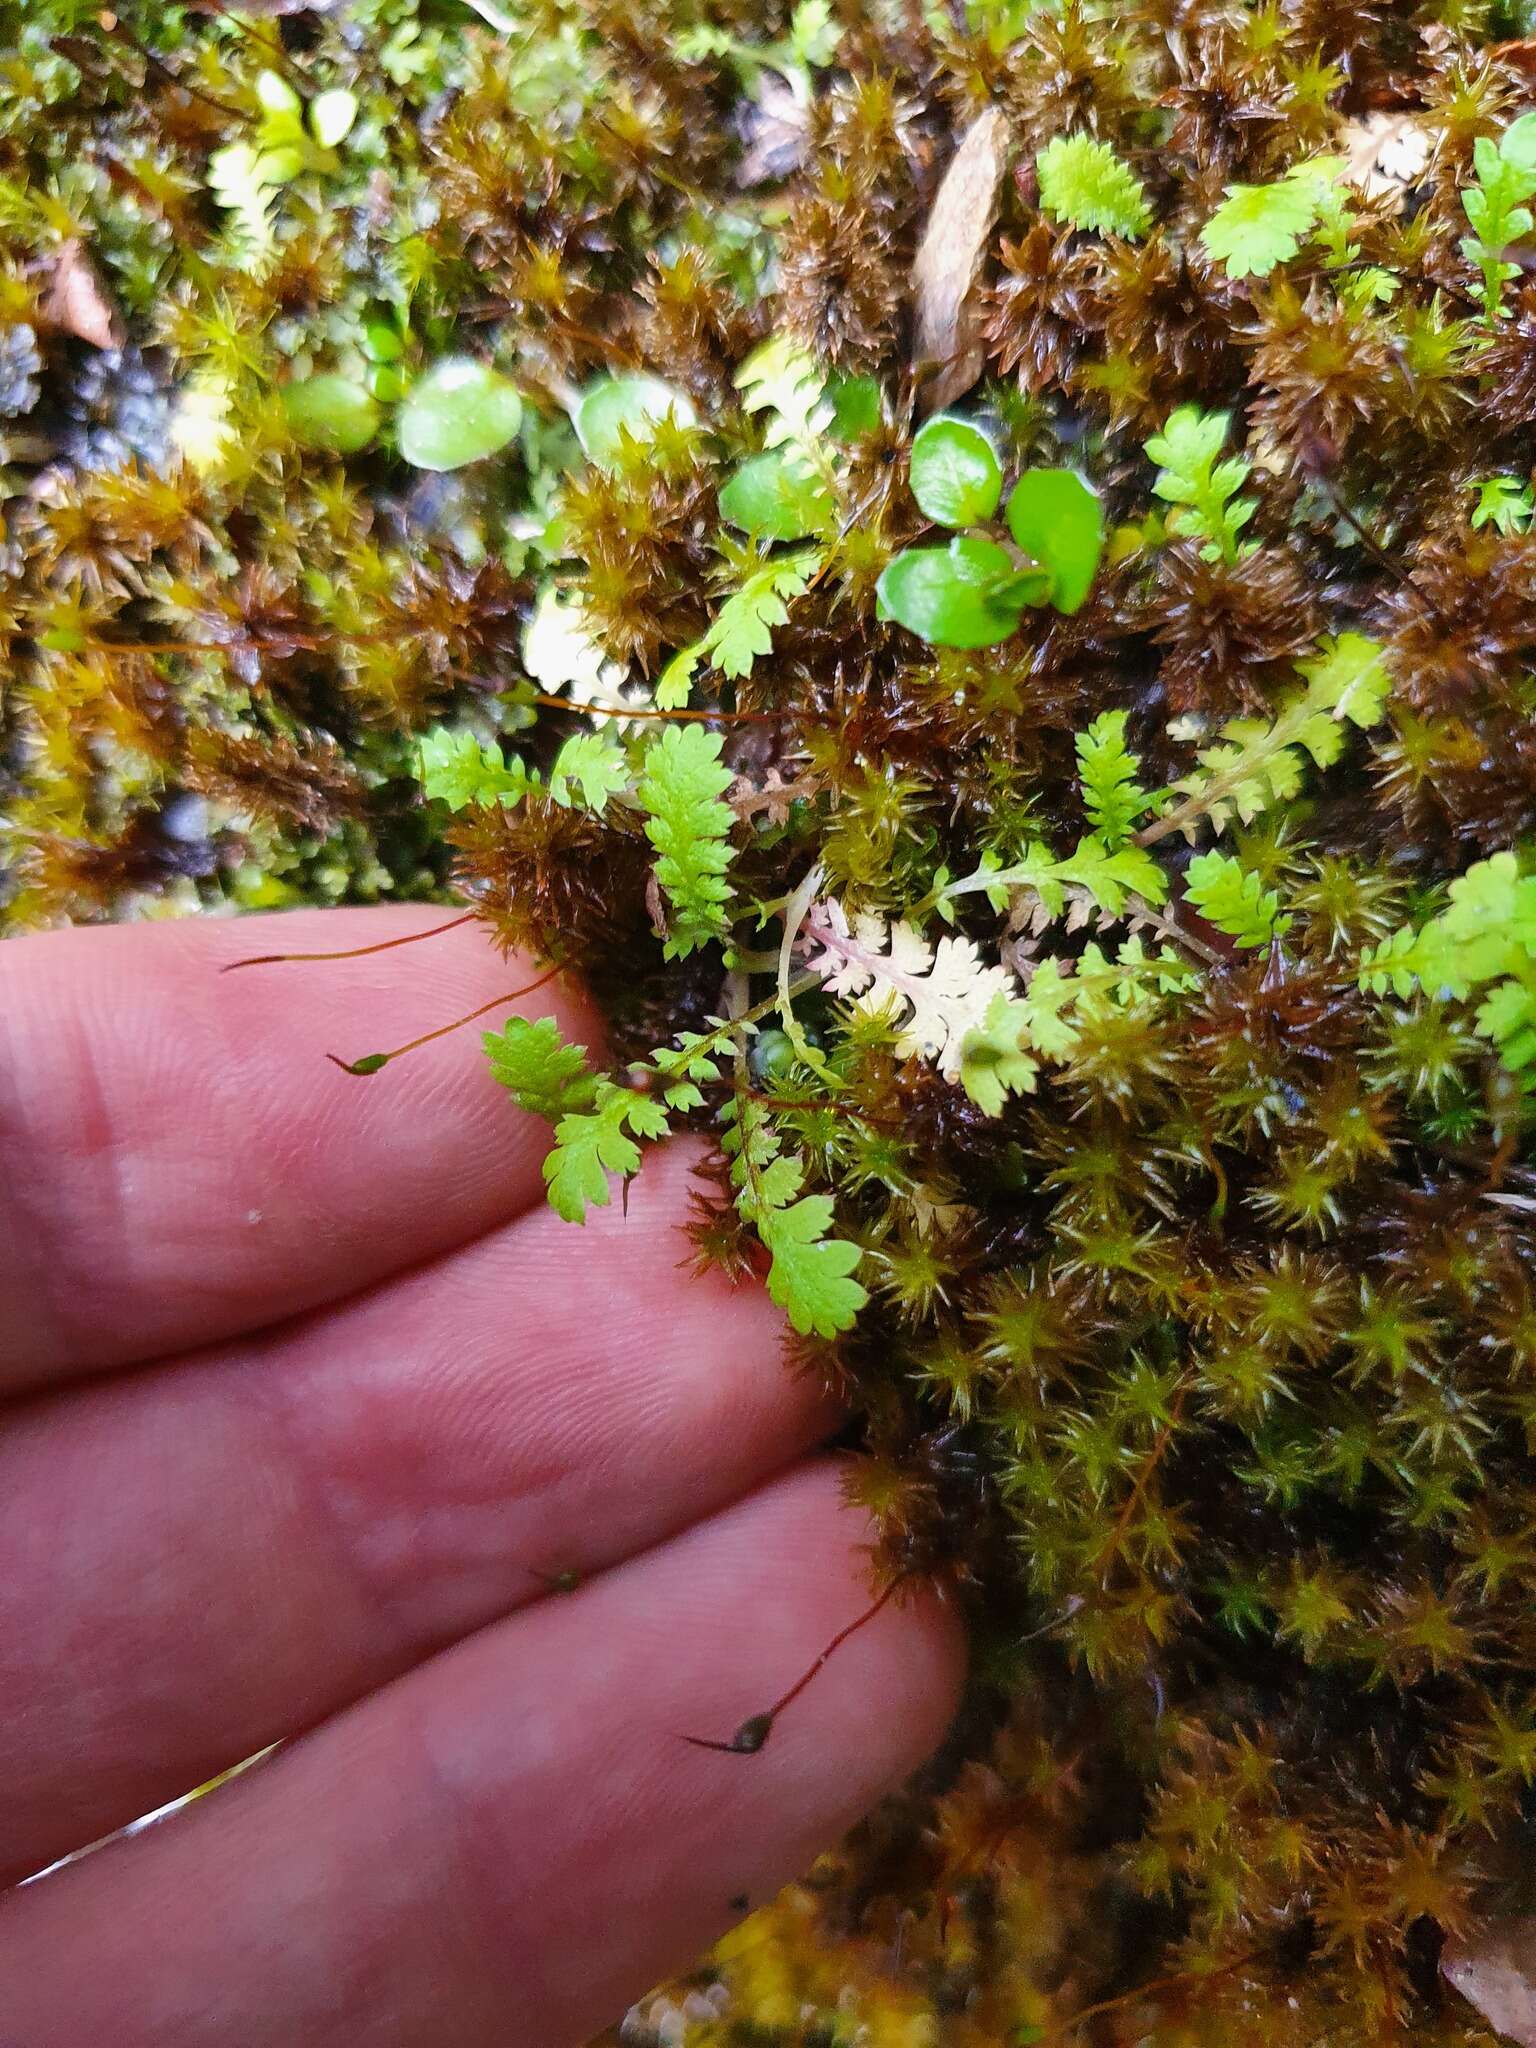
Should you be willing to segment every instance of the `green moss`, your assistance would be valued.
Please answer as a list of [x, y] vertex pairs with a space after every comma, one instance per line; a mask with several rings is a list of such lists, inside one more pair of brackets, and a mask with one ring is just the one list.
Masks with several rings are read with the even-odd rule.
[[[979, 1674], [961, 1727], [937, 1766], [717, 1957], [729, 2016], [688, 2021], [689, 2041], [986, 2043], [1103, 2037], [1165, 2048], [1473, 2044], [1479, 2025], [1436, 1974], [1440, 1944], [1500, 1898], [1485, 1874], [1518, 1849], [1535, 1775], [1532, 1125], [1536, 704], [1536, 290], [1524, 280], [1526, 77], [1485, 7], [886, 8], [541, 0], [508, 33], [487, 10], [390, 0], [273, 19], [52, 3], [0, 15], [0, 915], [11, 930], [58, 921], [467, 890], [503, 939], [589, 971], [625, 1072], [562, 1079], [493, 1033], [503, 1078], [560, 1121], [553, 1192], [574, 1215], [668, 1129], [713, 1136], [719, 1198], [697, 1224], [699, 1258], [761, 1274], [864, 1417], [849, 1490], [880, 1519], [882, 1574], [936, 1574], [970, 1605]], [[880, 608], [892, 565], [932, 546], [923, 507], [984, 525], [986, 646], [931, 646]], [[910, 358], [910, 282], [936, 204], [952, 249], [978, 248], [953, 370]], [[1065, 585], [1050, 519], [992, 518], [1022, 475], [1074, 473], [1092, 526]], [[440, 473], [413, 423], [463, 358], [497, 415]], [[980, 489], [937, 499], [913, 439], [942, 394]], [[967, 200], [935, 179], [984, 107], [1007, 135]]]

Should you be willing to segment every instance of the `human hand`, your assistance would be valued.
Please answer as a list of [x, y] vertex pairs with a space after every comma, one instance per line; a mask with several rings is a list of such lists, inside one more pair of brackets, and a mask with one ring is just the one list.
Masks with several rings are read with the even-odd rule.
[[[678, 1738], [728, 1733], [778, 1694], [866, 1602], [859, 1518], [841, 1506], [835, 1469], [810, 1454], [837, 1418], [822, 1397], [781, 1368], [779, 1317], [758, 1289], [683, 1274], [688, 1148], [653, 1157], [629, 1196], [576, 1232], [542, 1207], [543, 1125], [516, 1112], [465, 1033], [363, 1082], [321, 1057], [402, 1040], [524, 981], [471, 926], [414, 949], [325, 965], [218, 971], [253, 952], [357, 947], [429, 928], [442, 913], [407, 909], [51, 934], [0, 948], [0, 1601], [0, 1768], [6, 1881], [17, 1880], [284, 1738], [301, 1738], [204, 1801], [0, 1900], [0, 2040], [6, 2048], [478, 2048], [558, 2048], [580, 2042], [804, 1864], [939, 1740], [962, 1661], [954, 1621], [931, 1599], [888, 1605], [837, 1652], [757, 1756], [712, 1755]], [[577, 995], [554, 984], [500, 1014], [548, 1012], [589, 1045], [601, 1028]]]

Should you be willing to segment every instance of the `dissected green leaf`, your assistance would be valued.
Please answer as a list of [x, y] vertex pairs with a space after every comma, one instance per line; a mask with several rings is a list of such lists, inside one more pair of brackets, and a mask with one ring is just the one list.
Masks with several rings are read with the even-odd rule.
[[1032, 1092], [1039, 1065], [1028, 1050], [1030, 1013], [1027, 1005], [1001, 992], [993, 996], [982, 1026], [966, 1035], [962, 1043], [960, 1079], [967, 1096], [989, 1117], [1002, 1116], [1008, 1095]]
[[772, 1258], [766, 1285], [771, 1298], [784, 1310], [798, 1333], [829, 1338], [851, 1327], [868, 1298], [866, 1290], [852, 1277], [862, 1256], [858, 1246], [829, 1236], [834, 1208], [828, 1196], [808, 1194], [786, 1207], [764, 1211], [758, 1222], [759, 1233]]
[[608, 732], [574, 734], [564, 742], [549, 773], [548, 794], [552, 801], [564, 807], [579, 806], [595, 813], [602, 812], [610, 797], [628, 788], [631, 777], [629, 765], [623, 750]]
[[1145, 235], [1151, 224], [1151, 212], [1142, 182], [1107, 143], [1084, 134], [1054, 138], [1036, 157], [1042, 211], [1081, 230], [1112, 231], [1133, 240]]
[[667, 727], [648, 749], [637, 795], [646, 815], [645, 832], [658, 852], [655, 873], [673, 911], [666, 946], [667, 958], [684, 957], [713, 939], [724, 940], [730, 931], [726, 908], [731, 893], [726, 877], [731, 858], [730, 833], [735, 821], [733, 811], [719, 800], [734, 778], [721, 761], [723, 738], [700, 724]]
[[428, 799], [441, 801], [455, 811], [475, 805], [516, 804], [526, 795], [531, 779], [520, 757], [506, 762], [498, 749], [481, 742], [472, 732], [438, 727], [424, 735], [420, 745], [420, 771], [423, 790]]
[[1131, 830], [1151, 806], [1151, 799], [1138, 782], [1140, 762], [1125, 745], [1127, 715], [1123, 710], [1101, 712], [1085, 732], [1079, 734], [1075, 741], [1084, 805], [1096, 837], [1111, 849], [1124, 843]]
[[1265, 889], [1260, 875], [1244, 869], [1239, 860], [1217, 851], [1208, 851], [1191, 861], [1185, 877], [1185, 895], [1209, 922], [1244, 948], [1257, 948], [1284, 934], [1292, 920], [1281, 915], [1278, 893]]
[[1149, 438], [1145, 452], [1162, 467], [1153, 487], [1156, 495], [1178, 508], [1168, 521], [1173, 532], [1198, 534], [1207, 542], [1201, 551], [1206, 560], [1236, 563], [1242, 551], [1239, 536], [1256, 509], [1256, 499], [1239, 496], [1251, 473], [1251, 465], [1242, 457], [1221, 458], [1231, 424], [1230, 413], [1206, 413], [1196, 407], [1180, 407], [1170, 416], [1161, 434]]
[[1210, 256], [1223, 263], [1230, 277], [1239, 278], [1250, 275], [1263, 276], [1293, 258], [1318, 221], [1322, 205], [1317, 178], [1295, 173], [1265, 185], [1236, 184], [1226, 187], [1226, 195], [1201, 232], [1200, 242]]
[[816, 550], [802, 550], [799, 554], [772, 559], [751, 574], [724, 605], [704, 639], [704, 649], [724, 675], [736, 681], [748, 674], [756, 660], [771, 651], [773, 628], [788, 621], [788, 605], [805, 592], [821, 558]]
[[567, 1114], [590, 1110], [597, 1096], [598, 1081], [588, 1065], [585, 1047], [564, 1041], [554, 1019], [511, 1017], [501, 1032], [487, 1031], [482, 1039], [496, 1079], [511, 1092], [522, 1109], [555, 1122]]
[[542, 1164], [550, 1204], [565, 1221], [583, 1223], [588, 1209], [610, 1203], [609, 1175], [632, 1176], [639, 1168], [641, 1156], [636, 1137], [654, 1139], [666, 1135], [669, 1117], [662, 1103], [601, 1078], [596, 1083], [593, 1109], [566, 1112], [555, 1126], [555, 1145]]

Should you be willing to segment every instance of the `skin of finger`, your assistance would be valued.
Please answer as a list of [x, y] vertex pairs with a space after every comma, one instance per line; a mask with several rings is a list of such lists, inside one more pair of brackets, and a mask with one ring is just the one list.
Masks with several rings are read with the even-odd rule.
[[832, 1403], [782, 1363], [783, 1321], [759, 1287], [681, 1271], [695, 1145], [653, 1152], [621, 1209], [617, 1203], [577, 1231], [544, 1208], [364, 1297], [262, 1339], [62, 1393], [13, 1414], [0, 1446], [0, 1781], [8, 1787], [2, 1874], [21, 1877], [342, 1707], [438, 1648], [547, 1591], [544, 1575], [602, 1570], [730, 1502], [810, 1448], [836, 1423]]
[[27, 2048], [70, 2048], [102, 2038], [121, 2048], [439, 2048], [575, 2048], [661, 1975], [685, 1965], [736, 1916], [735, 1897], [762, 1902], [935, 1746], [953, 1709], [964, 1657], [955, 1619], [930, 1597], [905, 1610], [892, 1603], [836, 1653], [756, 1757], [714, 1755], [685, 1745], [681, 1732], [724, 1734], [774, 1695], [869, 1598], [857, 1545], [865, 1525], [840, 1504], [836, 1473], [824, 1465], [801, 1469], [575, 1594], [479, 1633], [162, 1827], [11, 1895], [0, 1910], [0, 1983], [9, 2033]]
[[513, 1013], [556, 1015], [565, 1034], [592, 1045], [601, 1027], [580, 996], [557, 982], [363, 1080], [342, 1073], [324, 1058], [328, 1049], [352, 1058], [428, 1030], [536, 977], [538, 965], [503, 957], [477, 925], [366, 959], [219, 970], [253, 953], [368, 945], [443, 923], [442, 907], [418, 906], [49, 933], [6, 943], [0, 1003], [0, 1387], [13, 1392], [241, 1333], [353, 1291], [492, 1228], [538, 1201], [548, 1126], [519, 1112], [489, 1072], [477, 1034]]

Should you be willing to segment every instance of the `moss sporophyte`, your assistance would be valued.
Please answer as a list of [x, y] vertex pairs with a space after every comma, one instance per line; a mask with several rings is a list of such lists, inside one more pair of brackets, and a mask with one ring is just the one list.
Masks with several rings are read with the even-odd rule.
[[[934, 1770], [714, 1955], [727, 2017], [667, 2020], [669, 2041], [1094, 2042], [1101, 2048], [1469, 2048], [1490, 2038], [1462, 1960], [1516, 1912], [1536, 1771], [1536, 1180], [1530, 1159], [1536, 1067], [1536, 99], [1525, 9], [1476, 0], [872, 6], [361, 3], [270, 17], [50, 1], [9, 15], [0, 146], [0, 810], [8, 926], [392, 895], [444, 901], [523, 960], [481, 1022], [495, 1076], [550, 1127], [548, 1198], [573, 1224], [616, 1197], [652, 1145], [687, 1130], [708, 1143], [691, 1230], [698, 1264], [760, 1279], [786, 1316], [792, 1359], [847, 1400], [847, 1491], [876, 1521], [871, 1602], [938, 1579], [975, 1624], [972, 1699]], [[583, 976], [606, 1017], [604, 1059], [507, 1007], [564, 969]], [[820, 1665], [730, 1729], [678, 1729], [746, 1771]], [[420, 1041], [332, 1055], [374, 1089]]]

